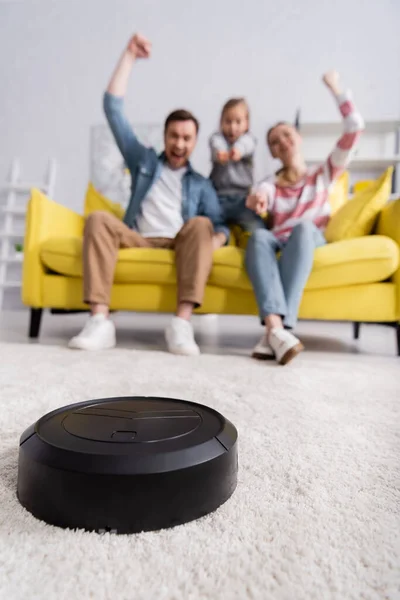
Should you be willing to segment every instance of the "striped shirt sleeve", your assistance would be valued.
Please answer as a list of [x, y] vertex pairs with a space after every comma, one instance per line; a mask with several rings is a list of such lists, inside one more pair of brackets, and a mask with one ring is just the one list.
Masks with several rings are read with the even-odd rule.
[[317, 170], [323, 175], [325, 185], [328, 186], [343, 173], [353, 158], [355, 146], [364, 128], [364, 120], [356, 108], [352, 100], [350, 92], [346, 92], [335, 97], [336, 98], [340, 112], [343, 118], [343, 133], [337, 142], [335, 147], [326, 160]]
[[270, 176], [269, 177], [254, 185], [251, 190], [251, 194], [261, 193], [266, 197], [267, 201], [267, 211], [273, 211], [274, 207], [275, 200], [276, 194], [276, 187], [274, 183], [274, 178]]

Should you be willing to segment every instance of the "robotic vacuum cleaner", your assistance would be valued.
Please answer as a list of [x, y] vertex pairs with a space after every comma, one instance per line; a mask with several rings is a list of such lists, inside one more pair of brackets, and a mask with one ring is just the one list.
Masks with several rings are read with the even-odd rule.
[[50, 524], [66, 528], [80, 528], [97, 532], [132, 533], [170, 527], [196, 519], [215, 510], [229, 498], [236, 488], [238, 467], [237, 444], [237, 431], [233, 424], [216, 411], [206, 406], [177, 399], [150, 397], [122, 397], [93, 400], [63, 407], [45, 415], [23, 433], [20, 439], [17, 490], [19, 502], [36, 517]]

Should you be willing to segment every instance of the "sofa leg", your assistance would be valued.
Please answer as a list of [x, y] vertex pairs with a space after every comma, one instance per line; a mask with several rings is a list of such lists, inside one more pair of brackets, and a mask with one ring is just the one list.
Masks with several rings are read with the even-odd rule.
[[31, 308], [30, 313], [29, 337], [33, 339], [38, 338], [40, 329], [42, 314], [43, 309], [41, 309]]
[[397, 346], [397, 353], [399, 357], [400, 355], [400, 323], [397, 323], [396, 328]]
[[359, 340], [360, 325], [362, 324], [359, 322], [353, 322], [353, 338], [357, 340], [358, 338]]

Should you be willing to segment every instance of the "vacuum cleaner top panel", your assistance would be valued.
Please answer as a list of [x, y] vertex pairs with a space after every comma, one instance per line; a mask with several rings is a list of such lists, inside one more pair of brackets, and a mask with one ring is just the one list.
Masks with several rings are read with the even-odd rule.
[[228, 451], [236, 442], [237, 432], [233, 425], [217, 412], [205, 406], [180, 400], [149, 397], [125, 397], [90, 401], [61, 408], [46, 415], [21, 436], [20, 445], [29, 442], [35, 445], [39, 460], [50, 466], [63, 464], [64, 468], [75, 470], [79, 464], [79, 469], [88, 472], [107, 472], [112, 469], [127, 473], [147, 473], [178, 469], [202, 463]]

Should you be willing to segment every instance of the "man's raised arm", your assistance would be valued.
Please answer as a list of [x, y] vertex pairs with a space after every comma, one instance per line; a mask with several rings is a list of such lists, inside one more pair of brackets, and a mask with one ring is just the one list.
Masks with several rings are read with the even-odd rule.
[[133, 170], [141, 156], [142, 153], [145, 148], [139, 141], [134, 133], [130, 124], [124, 112], [124, 99], [126, 92], [129, 78], [133, 65], [137, 59], [144, 59], [149, 58], [151, 51], [151, 43], [143, 36], [139, 34], [135, 34], [130, 40], [118, 62], [104, 95], [103, 104], [105, 114], [117, 144], [128, 167]]

